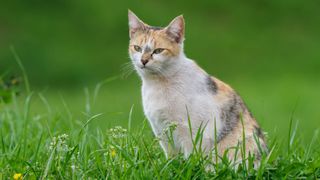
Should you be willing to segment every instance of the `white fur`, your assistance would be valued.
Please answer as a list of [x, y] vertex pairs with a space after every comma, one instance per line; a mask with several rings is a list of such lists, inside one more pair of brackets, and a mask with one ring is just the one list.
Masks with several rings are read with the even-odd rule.
[[[218, 102], [215, 101], [213, 93], [208, 87], [208, 76], [205, 72], [200, 70], [194, 62], [186, 57], [181, 50], [181, 55], [171, 59], [165, 59], [160, 55], [152, 60], [143, 68], [140, 61], [141, 53], [136, 52], [130, 55], [134, 65], [143, 82], [142, 89], [142, 95], [144, 112], [150, 123], [155, 135], [160, 138], [160, 143], [166, 154], [168, 156], [182, 151], [186, 157], [189, 156], [193, 149], [188, 122], [188, 114], [191, 122], [192, 134], [194, 139], [200, 126], [205, 127], [202, 143], [202, 149], [207, 152], [213, 147], [215, 138], [214, 125], [214, 121], [216, 120], [217, 133], [221, 129], [222, 125], [219, 114], [220, 110]], [[173, 123], [177, 125], [173, 135], [174, 147], [170, 147], [167, 136], [163, 132]]]

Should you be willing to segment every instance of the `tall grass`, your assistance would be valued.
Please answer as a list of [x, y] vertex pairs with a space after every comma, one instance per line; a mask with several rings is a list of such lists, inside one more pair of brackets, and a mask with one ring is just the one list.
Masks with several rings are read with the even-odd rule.
[[[96, 127], [90, 127], [91, 122], [103, 115], [89, 112], [92, 107], [91, 100], [86, 103], [87, 110], [83, 119], [75, 120], [72, 113], [68, 109], [64, 112], [55, 112], [42, 94], [33, 92], [26, 96], [23, 104], [18, 102], [24, 98], [14, 96], [12, 104], [2, 104], [0, 111], [0, 153], [0, 179], [12, 178], [15, 173], [22, 173], [24, 178], [37, 179], [57, 178], [66, 179], [81, 179], [91, 177], [95, 178], [126, 179], [163, 179], [180, 178], [184, 179], [211, 178], [298, 178], [320, 178], [320, 157], [318, 131], [316, 131], [313, 138], [308, 146], [303, 146], [296, 134], [297, 128], [289, 128], [291, 132], [288, 140], [291, 147], [285, 148], [281, 139], [269, 139], [270, 153], [262, 158], [260, 167], [255, 169], [246, 163], [235, 168], [232, 163], [225, 157], [220, 157], [218, 162], [209, 157], [203, 157], [200, 151], [195, 150], [186, 160], [182, 155], [166, 158], [158, 143], [158, 139], [154, 138], [146, 120], [142, 121], [139, 129], [131, 128], [131, 115], [134, 111], [133, 107], [128, 111], [128, 127], [122, 127], [118, 126], [107, 130]], [[31, 104], [34, 98], [40, 98], [47, 108], [47, 112], [41, 113], [33, 112]], [[200, 142], [201, 131], [199, 131], [194, 139]], [[91, 96], [87, 90], [87, 100]], [[213, 167], [212, 170], [207, 170], [208, 166]], [[93, 96], [97, 98], [97, 91]], [[192, 142], [197, 146], [198, 142]]]

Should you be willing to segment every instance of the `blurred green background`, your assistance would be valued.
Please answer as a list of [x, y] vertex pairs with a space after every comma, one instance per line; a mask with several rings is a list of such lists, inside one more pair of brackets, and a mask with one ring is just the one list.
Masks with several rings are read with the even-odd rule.
[[[292, 0], [288, 1], [274, 0], [246, 1], [191, 1], [179, 0], [175, 1], [131, 0], [110, 1], [104, 0], [49, 0], [45, 1], [35, 0], [0, 0], [0, 74], [8, 70], [13, 74], [22, 75], [10, 49], [12, 44], [21, 58], [29, 77], [32, 89], [42, 93], [47, 99], [52, 108], [63, 116], [67, 105], [71, 112], [79, 112], [74, 119], [81, 118], [86, 99], [84, 90], [87, 86], [92, 98], [94, 86], [107, 78], [120, 77], [103, 86], [95, 103], [91, 109], [93, 113], [104, 112], [103, 116], [93, 122], [97, 126], [104, 128], [127, 123], [130, 109], [134, 103], [133, 119], [134, 125], [139, 126], [144, 119], [140, 99], [140, 80], [135, 73], [126, 78], [122, 78], [122, 66], [129, 61], [127, 50], [128, 38], [127, 12], [128, 8], [135, 12], [138, 16], [150, 25], [165, 26], [177, 15], [183, 14], [186, 21], [186, 31], [185, 52], [209, 73], [230, 84], [240, 93], [263, 128], [273, 137], [282, 137], [288, 134], [289, 120], [292, 115], [295, 121], [299, 121], [299, 129], [306, 141], [311, 137], [314, 130], [320, 127], [320, 113], [319, 109], [320, 95], [320, 1], [311, 1]], [[38, 96], [33, 102], [32, 109], [35, 114], [46, 111], [43, 103]]]

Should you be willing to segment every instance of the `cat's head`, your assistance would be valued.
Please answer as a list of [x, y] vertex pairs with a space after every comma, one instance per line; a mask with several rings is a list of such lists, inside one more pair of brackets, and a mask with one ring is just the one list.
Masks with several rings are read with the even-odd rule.
[[169, 71], [176, 68], [174, 67], [179, 59], [179, 58], [183, 53], [184, 27], [184, 19], [182, 15], [177, 17], [172, 20], [170, 24], [166, 27], [156, 27], [150, 26], [145, 23], [138, 18], [134, 13], [129, 10], [128, 14], [129, 20], [129, 34], [130, 38], [129, 47], [129, 54], [134, 66], [140, 75], [147, 75], [151, 74], [155, 75], [160, 74], [165, 74]]

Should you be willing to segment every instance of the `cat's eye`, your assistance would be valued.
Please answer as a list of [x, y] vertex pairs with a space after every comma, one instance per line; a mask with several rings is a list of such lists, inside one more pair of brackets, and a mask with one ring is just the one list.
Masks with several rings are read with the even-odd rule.
[[159, 54], [163, 52], [165, 50], [162, 48], [158, 48], [154, 50], [153, 53], [155, 54]]
[[140, 46], [134, 45], [134, 47], [135, 51], [140, 52], [142, 52], [142, 50]]

